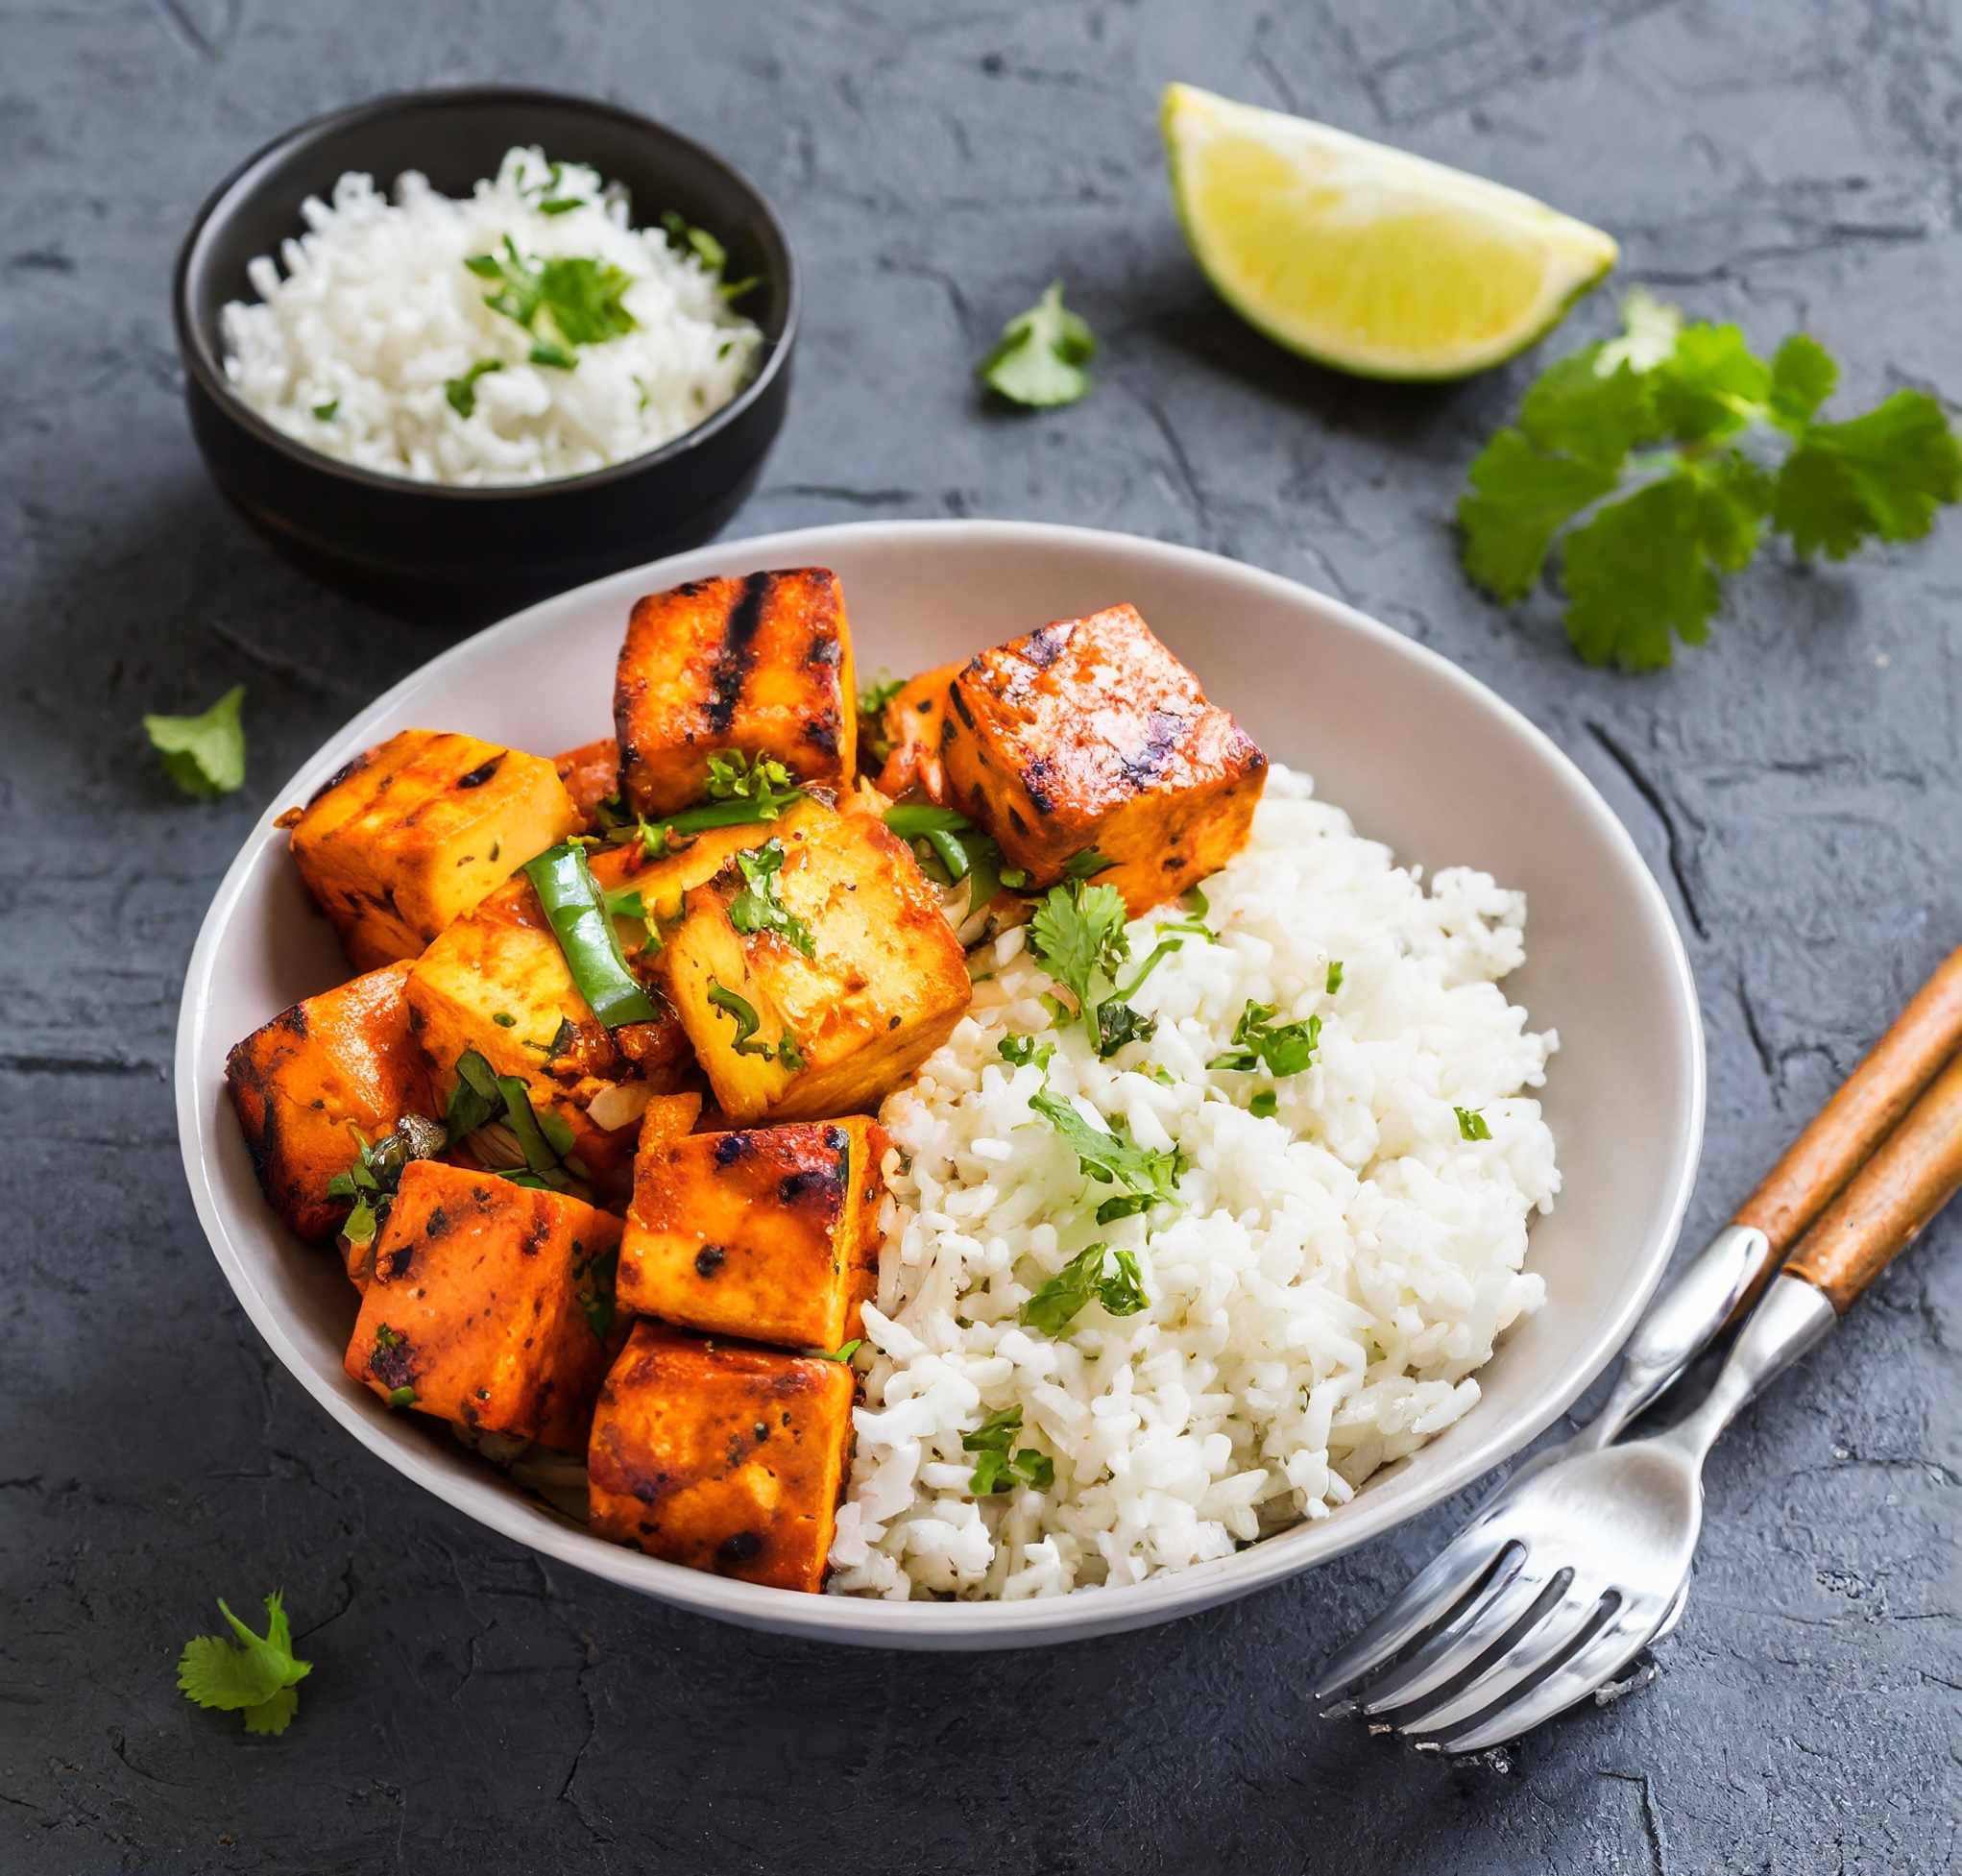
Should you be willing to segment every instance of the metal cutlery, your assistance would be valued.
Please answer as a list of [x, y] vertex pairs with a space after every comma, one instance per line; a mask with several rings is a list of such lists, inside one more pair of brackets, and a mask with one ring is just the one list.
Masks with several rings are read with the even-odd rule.
[[[1620, 1377], [1600, 1413], [1569, 1441], [1523, 1466], [1383, 1612], [1328, 1664], [1315, 1692], [1332, 1714], [1359, 1713], [1435, 1750], [1475, 1752], [1516, 1737], [1623, 1673], [1635, 1654], [1672, 1628], [1683, 1603], [1702, 1518], [1701, 1467], [1711, 1445], [1748, 1401], [1817, 1341], [1962, 1182], [1962, 949], [1950, 957], [1735, 1216], [1654, 1304], [1626, 1349]], [[1667, 1389], [1718, 1332], [1751, 1310], [1704, 1403], [1669, 1431], [1615, 1445], [1618, 1434]]]

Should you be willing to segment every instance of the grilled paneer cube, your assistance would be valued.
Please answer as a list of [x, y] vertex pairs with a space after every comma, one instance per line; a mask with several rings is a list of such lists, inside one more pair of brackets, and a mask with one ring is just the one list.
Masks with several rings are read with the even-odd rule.
[[1233, 857], [1245, 843], [1265, 778], [1267, 759], [1226, 712], [1207, 703], [1195, 676], [1157, 641], [1134, 608], [1122, 604], [1081, 619], [1060, 621], [972, 659], [953, 680], [941, 748], [949, 804], [995, 837], [1011, 865], [1029, 871], [1037, 889], [1059, 882], [1070, 858], [1093, 847], [1112, 865], [1097, 878], [1120, 889], [1133, 916], [1168, 901]]
[[951, 665], [912, 677], [887, 701], [884, 713], [884, 738], [889, 751], [876, 781], [879, 790], [890, 799], [914, 798], [944, 804], [944, 780], [940, 747], [951, 682], [962, 667]]
[[633, 611], [618, 667], [615, 710], [626, 805], [651, 819], [672, 814], [705, 795], [708, 756], [726, 750], [777, 759], [803, 783], [843, 792], [855, 772], [857, 722], [852, 652], [845, 609], [837, 579], [829, 570], [811, 568], [695, 581], [640, 599]]
[[362, 969], [417, 955], [455, 918], [472, 908], [521, 865], [581, 828], [581, 817], [550, 761], [453, 733], [408, 729], [353, 760], [318, 792], [291, 828], [291, 846], [304, 881], [338, 930], [350, 959]]
[[346, 1358], [346, 1372], [395, 1405], [410, 1406], [472, 1429], [579, 1451], [587, 1436], [595, 1393], [607, 1369], [613, 1318], [613, 1272], [621, 1228], [618, 1218], [567, 1195], [522, 1187], [483, 1172], [421, 1160], [404, 1168], [397, 1197], [376, 1243], [374, 1268]]
[[[871, 813], [814, 811], [758, 841], [777, 841], [782, 864], [759, 891], [742, 875], [739, 860], [687, 894], [682, 921], [668, 934], [657, 967], [724, 1113], [738, 1125], [870, 1111], [950, 1035], [972, 995], [963, 953], [940, 908], [940, 897], [906, 847]], [[759, 895], [784, 915], [782, 929], [758, 918]]]
[[618, 788], [618, 747], [616, 738], [606, 738], [559, 754], [553, 760], [553, 767], [580, 816], [587, 833], [598, 833], [596, 811], [599, 803], [617, 794]]
[[309, 1241], [333, 1234], [347, 1218], [351, 1202], [327, 1198], [327, 1183], [359, 1157], [355, 1130], [370, 1142], [392, 1130], [406, 1112], [438, 1112], [421, 1054], [411, 1041], [405, 986], [409, 965], [398, 962], [297, 1004], [236, 1044], [228, 1055], [227, 1084], [255, 1170], [269, 1203], [297, 1236]]
[[636, 1163], [634, 1195], [621, 1246], [618, 1291], [622, 1306], [673, 1324], [802, 1349], [833, 1349], [860, 1334], [860, 1305], [877, 1292], [879, 1246], [878, 1214], [884, 1188], [879, 1166], [889, 1141], [878, 1122], [861, 1116], [735, 1132], [697, 1133], [642, 1147]]
[[776, 1587], [815, 1593], [821, 1589], [851, 1444], [855, 1380], [850, 1367], [839, 1362], [704, 1339], [642, 1320], [601, 1387], [588, 1454], [592, 1529], [674, 1563]]

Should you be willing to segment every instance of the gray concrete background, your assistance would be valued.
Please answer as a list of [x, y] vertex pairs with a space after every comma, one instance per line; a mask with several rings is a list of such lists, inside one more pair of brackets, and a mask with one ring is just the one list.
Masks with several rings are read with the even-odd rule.
[[[1962, 929], [1956, 657], [1962, 520], [1925, 545], [1808, 571], [1776, 551], [1733, 586], [1709, 647], [1642, 681], [1585, 670], [1544, 605], [1504, 617], [1460, 579], [1447, 518], [1465, 462], [1524, 383], [1531, 362], [1452, 390], [1400, 390], [1342, 381], [1280, 355], [1218, 306], [1187, 260], [1166, 203], [1154, 99], [1171, 77], [1320, 116], [1541, 193], [1623, 240], [1622, 273], [1771, 343], [1802, 322], [1843, 356], [1851, 400], [1908, 382], [1962, 400], [1962, 65], [1953, 7], [1882, 0], [1418, 0], [1406, 5], [629, 4], [380, 6], [370, 0], [23, 0], [0, 8], [0, 1865], [11, 1871], [1079, 1870], [1956, 1871], [1961, 1803], [1961, 1231], [1940, 1225], [1719, 1450], [1697, 1592], [1653, 1690], [1532, 1739], [1510, 1777], [1420, 1761], [1310, 1713], [1306, 1672], [1450, 1527], [1449, 1508], [1294, 1584], [1211, 1615], [1107, 1644], [976, 1659], [835, 1652], [714, 1627], [540, 1563], [413, 1491], [314, 1410], [231, 1304], [183, 1192], [166, 1077], [182, 970], [211, 889], [269, 792], [331, 729], [440, 644], [310, 587], [247, 537], [207, 485], [185, 430], [165, 292], [177, 240], [208, 186], [259, 142], [319, 110], [396, 86], [500, 76], [603, 93], [661, 116], [736, 158], [780, 204], [809, 269], [809, 312], [790, 423], [738, 534], [852, 516], [1029, 515], [1208, 546], [1332, 591], [1456, 659], [1535, 718], [1585, 767], [1635, 835], [1680, 917], [1704, 998], [1713, 1097], [1692, 1237], [1716, 1224]], [[182, 1640], [278, 1582], [317, 1666], [285, 1739], [256, 1742], [172, 1692]], [[1001, 324], [1058, 274], [1105, 344], [1088, 403], [1027, 420], [984, 411], [969, 373]], [[216, 809], [183, 804], [156, 774], [135, 727], [142, 711], [196, 709], [234, 680], [251, 685], [249, 785]], [[1597, 296], [1568, 333], [1605, 330], [1612, 308]]]

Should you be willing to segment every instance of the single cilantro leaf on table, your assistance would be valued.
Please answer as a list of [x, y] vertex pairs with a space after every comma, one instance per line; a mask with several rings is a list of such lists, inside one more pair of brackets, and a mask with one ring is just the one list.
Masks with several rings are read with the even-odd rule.
[[311, 1671], [311, 1664], [295, 1658], [281, 1593], [276, 1591], [263, 1600], [268, 1616], [268, 1632], [260, 1637], [235, 1616], [221, 1597], [218, 1604], [236, 1642], [217, 1636], [196, 1637], [184, 1646], [179, 1664], [178, 1688], [202, 1708], [242, 1712], [247, 1732], [281, 1734], [298, 1712], [297, 1683]]
[[992, 390], [1011, 402], [1034, 408], [1068, 404], [1081, 399], [1090, 388], [1090, 378], [1082, 367], [1094, 354], [1098, 345], [1085, 320], [1062, 305], [1062, 282], [1053, 282], [1035, 305], [1005, 325], [1001, 339], [981, 367], [981, 378]]
[[183, 792], [196, 798], [213, 799], [235, 791], [244, 783], [246, 755], [241, 708], [246, 693], [243, 685], [233, 687], [206, 712], [196, 717], [147, 715], [140, 720], [150, 743], [158, 753], [163, 769]]

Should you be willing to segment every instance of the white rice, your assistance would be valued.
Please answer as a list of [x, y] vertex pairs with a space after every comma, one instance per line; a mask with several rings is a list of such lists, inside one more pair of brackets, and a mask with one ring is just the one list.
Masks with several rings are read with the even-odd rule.
[[[1172, 1085], [1097, 1060], [1078, 1025], [1057, 1031], [1038, 997], [1052, 986], [1010, 931], [994, 946], [998, 968], [949, 1042], [884, 1110], [894, 1136], [878, 1305], [868, 1308], [856, 1458], [832, 1553], [834, 1592], [886, 1596], [1028, 1597], [1128, 1582], [1226, 1553], [1292, 1521], [1326, 1517], [1382, 1465], [1414, 1450], [1472, 1407], [1496, 1337], [1542, 1302], [1542, 1279], [1524, 1270], [1528, 1222], [1559, 1190], [1552, 1137], [1533, 1098], [1557, 1036], [1532, 1034], [1495, 984], [1523, 961], [1524, 897], [1467, 868], [1439, 872], [1428, 889], [1293, 773], [1274, 767], [1247, 850], [1204, 888], [1219, 943], [1187, 942], [1133, 998], [1159, 1028], [1140, 1056], [1171, 1072]], [[1097, 1226], [1095, 1206], [1115, 1188], [1087, 1183], [1071, 1150], [1027, 1103], [1044, 1083], [1102, 1116], [1126, 1116], [1137, 1143], [1184, 1155], [1178, 1207]], [[1060, 1339], [1018, 1324], [1019, 1305], [1073, 1255], [1098, 1239], [1135, 1251], [1150, 1305], [1126, 1318], [1090, 1303]], [[1320, 1052], [1311, 1069], [1291, 1079], [1207, 1070], [1249, 1000], [1278, 1006], [1277, 1023], [1320, 1015]], [[1054, 1459], [1054, 1484], [977, 1498], [961, 1436], [989, 1414], [1019, 1405], [1024, 1445]], [[1012, 1030], [1054, 1040], [1050, 1067], [1008, 1065], [996, 1046]], [[1148, 957], [1165, 912], [1131, 926], [1133, 958]], [[1465, 1140], [1455, 1108], [1482, 1112], [1490, 1140]], [[1272, 1084], [1278, 1112], [1255, 1118], [1247, 1101]], [[1325, 990], [1331, 961], [1344, 964], [1338, 992]]]
[[[329, 205], [309, 197], [301, 209], [310, 232], [281, 245], [279, 265], [262, 256], [248, 270], [261, 304], [230, 303], [222, 315], [228, 378], [242, 398], [273, 426], [309, 448], [375, 472], [455, 486], [523, 483], [582, 474], [647, 452], [694, 426], [731, 401], [749, 377], [763, 334], [726, 305], [714, 275], [692, 252], [677, 252], [661, 231], [629, 228], [627, 202], [591, 168], [568, 163], [554, 172], [540, 150], [514, 149], [467, 202], [442, 196], [416, 171], [400, 177], [392, 205], [366, 174], [343, 174]], [[634, 279], [621, 299], [637, 329], [579, 350], [571, 371], [527, 364], [533, 335], [484, 301], [497, 287], [468, 271], [468, 257], [503, 252], [507, 235], [524, 259], [587, 258], [609, 262]], [[463, 417], [446, 395], [446, 382], [493, 358], [500, 367], [473, 380], [474, 411]], [[537, 206], [546, 196], [580, 206], [548, 215]]]

